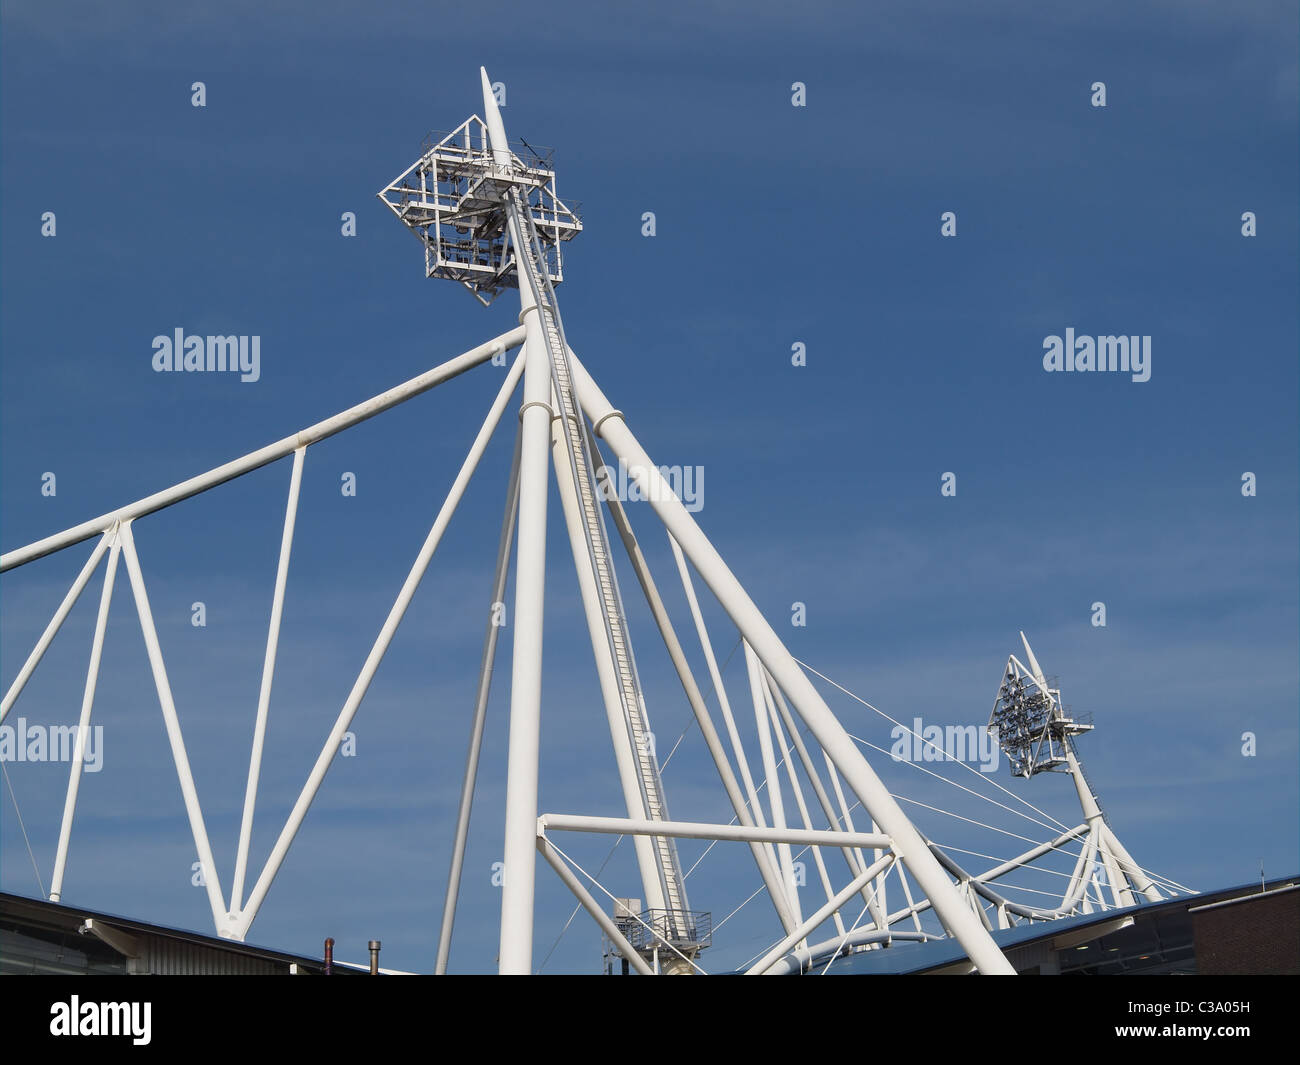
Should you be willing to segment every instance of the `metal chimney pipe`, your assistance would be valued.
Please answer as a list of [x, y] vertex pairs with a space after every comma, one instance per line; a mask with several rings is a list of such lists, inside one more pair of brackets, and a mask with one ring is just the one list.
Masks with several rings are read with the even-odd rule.
[[332, 975], [334, 938], [326, 938], [324, 942], [324, 975]]
[[381, 946], [381, 941], [377, 940], [372, 940], [368, 943], [370, 955], [370, 975], [379, 975], [379, 953]]

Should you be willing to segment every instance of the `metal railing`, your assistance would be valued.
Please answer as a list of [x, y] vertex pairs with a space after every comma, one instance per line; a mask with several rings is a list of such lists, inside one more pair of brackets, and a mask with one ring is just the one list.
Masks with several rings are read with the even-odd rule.
[[704, 950], [712, 944], [712, 912], [680, 910], [647, 910], [640, 914], [638, 919], [620, 918], [617, 923], [632, 947], [642, 953], [652, 952], [656, 946], [666, 945], [687, 954]]

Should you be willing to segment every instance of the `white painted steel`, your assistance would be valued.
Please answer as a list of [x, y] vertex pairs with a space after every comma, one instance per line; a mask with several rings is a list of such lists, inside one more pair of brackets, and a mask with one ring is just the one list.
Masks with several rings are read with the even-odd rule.
[[402, 403], [505, 352], [519, 346], [524, 340], [524, 329], [520, 326], [382, 393], [281, 440], [116, 510], [0, 556], [0, 573], [107, 531], [115, 522], [125, 522], [157, 511], [289, 455], [298, 449], [324, 439]]
[[[501, 974], [529, 974], [532, 966], [533, 915], [536, 867], [535, 824], [538, 792], [545, 576], [546, 524], [551, 407], [551, 359], [541, 331], [538, 307], [531, 287], [521, 275], [519, 289], [521, 305], [520, 318], [526, 332], [524, 355], [526, 366], [523, 395], [519, 503], [511, 693], [507, 763], [501, 921], [498, 966]], [[509, 166], [509, 149], [501, 119], [486, 71], [481, 68], [485, 116], [489, 137], [498, 165]], [[527, 252], [516, 207], [510, 210], [510, 236], [517, 260]]]
[[[588, 541], [583, 528], [582, 503], [575, 488], [561, 416], [552, 420], [552, 462], [572, 551], [578, 583], [626, 810], [629, 817], [638, 820], [648, 818], [637, 762], [629, 734], [629, 725], [608, 635], [605, 611], [591, 563]], [[667, 906], [653, 842], [649, 837], [636, 836], [633, 842], [647, 910], [665, 910]], [[556, 410], [564, 408], [552, 391]]]
[[1135, 888], [1149, 901], [1159, 901], [1163, 896], [1148, 876], [1137, 864], [1113, 831], [1103, 823], [1102, 829], [1105, 845], [1108, 852], [1114, 854], [1118, 864], [1122, 870], [1131, 880]]
[[[707, 748], [714, 762], [738, 822], [751, 827], [754, 822], [700, 691], [629, 521], [624, 507], [615, 497], [608, 501], [609, 509], [691, 707]], [[750, 843], [751, 851], [782, 925], [787, 932], [796, 924], [785, 899], [778, 870], [764, 844]], [[593, 454], [598, 454], [594, 440], [589, 447]]]
[[239, 913], [230, 913], [231, 936], [242, 940], [247, 933], [324, 778], [428, 566], [446, 528], [519, 381], [523, 368], [522, 354], [511, 368], [410, 570], [354, 684], [352, 689], [247, 901]]
[[447, 884], [435, 969], [436, 976], [446, 974], [476, 781], [500, 625], [497, 621], [497, 609], [503, 609], [518, 502], [518, 480], [521, 440], [521, 433], [517, 430], [511, 469], [508, 480], [507, 499], [498, 549], [491, 602], [480, 667], [475, 709], [457, 818], [457, 824]]
[[548, 813], [539, 816], [536, 832], [544, 836], [546, 830], [563, 831], [580, 831], [604, 834], [636, 834], [713, 840], [746, 841], [760, 841], [801, 845], [814, 844], [839, 846], [890, 847], [892, 843], [889, 837], [881, 834], [847, 833], [826, 830], [784, 829], [688, 822], [640, 820], [593, 816]]
[[60, 902], [69, 845], [84, 760], [84, 749], [89, 733], [91, 716], [120, 549], [115, 531], [109, 531], [108, 536], [112, 544], [106, 569], [96, 621], [73, 755], [49, 896], [51, 902]]
[[[916, 932], [922, 931], [918, 907], [912, 895], [904, 867], [901, 864], [897, 866], [900, 880], [909, 909]], [[928, 909], [929, 900], [924, 900]], [[892, 924], [892, 920], [888, 923]]]
[[230, 910], [237, 912], [241, 907], [263, 751], [270, 695], [276, 661], [283, 606], [306, 448], [295, 449], [269, 624], [245, 797], [231, 897]]
[[[793, 760], [786, 754], [783, 761], [804, 829], [812, 830], [813, 826], [803, 792]], [[768, 675], [764, 671], [761, 676], [764, 698], [774, 735], [779, 749], [788, 753], [788, 746], [775, 707]], [[825, 893], [828, 899], [834, 894], [820, 846], [813, 845], [811, 851]], [[833, 915], [838, 930], [842, 935], [845, 931], [840, 914], [837, 909]], [[830, 823], [833, 829], [837, 827], [832, 819]], [[797, 892], [797, 881], [793, 886]]]
[[[777, 944], [747, 971], [745, 975], [763, 975], [784, 955], [793, 949], [830, 916], [838, 914], [839, 909], [855, 894], [865, 889], [873, 878], [886, 872], [894, 860], [894, 855], [888, 854], [857, 875], [847, 886], [831, 896], [827, 902]], [[846, 933], [841, 923], [836, 923], [839, 936], [844, 937]]]
[[[1135, 901], [1130, 883], [1150, 901], [1158, 901], [1162, 896], [1149, 879], [1136, 867], [1105, 820], [1096, 797], [1092, 792], [1072, 743], [1067, 735], [1064, 746], [1068, 769], [1075, 787], [1085, 819], [1090, 826], [1107, 875], [1115, 905], [1121, 908], [1134, 905]], [[1047, 693], [1048, 688], [1044, 673], [1023, 631], [1020, 635], [1028, 659], [1029, 669], [1042, 692]]]
[[841, 954], [860, 946], [888, 945], [893, 942], [926, 942], [941, 938], [923, 931], [909, 932], [885, 931], [873, 928], [859, 928], [842, 937], [835, 937], [807, 947], [794, 949], [775, 963], [766, 975], [792, 975], [802, 972], [816, 960], [818, 965], [827, 960], [834, 954]]
[[55, 612], [20, 671], [6, 693], [0, 708], [0, 723], [6, 717], [79, 597], [109, 545], [110, 536], [106, 530], [94, 549]]
[[580, 361], [570, 352], [576, 387], [585, 412], [637, 480], [644, 495], [752, 647], [874, 819], [891, 838], [895, 851], [912, 870], [945, 926], [957, 938], [981, 972], [1011, 975], [1014, 970], [981, 923], [969, 910], [900, 807], [882, 783], [711, 544], [667, 485], [620, 415], [587, 374]]
[[[627, 739], [636, 769], [635, 780], [647, 818], [664, 821], [669, 818], [630, 633], [628, 629], [617, 572], [613, 564], [600, 498], [612, 494], [598, 483], [595, 467], [599, 454], [587, 432], [572, 388], [563, 325], [555, 295], [544, 270], [542, 248], [527, 211], [517, 210], [532, 251], [527, 263], [528, 282], [539, 305], [539, 314], [550, 357], [560, 434], [578, 505], [585, 555], [601, 605], [595, 619], [604, 631]], [[661, 893], [672, 935], [687, 934], [689, 902], [673, 840], [658, 837], [650, 841], [660, 890], [647, 893], [651, 906]]]
[[[835, 828], [839, 828], [839, 820], [822, 783], [820, 777], [782, 694], [774, 680], [764, 669], [763, 678], [765, 692], [770, 695], [785, 727], [789, 732], [791, 740], [828, 824]], [[851, 873], [856, 876], [865, 866], [861, 853], [853, 848], [839, 848]], [[874, 921], [880, 922], [884, 915], [875, 891], [864, 887], [862, 894]], [[792, 784], [806, 824], [808, 820], [805, 803], [791, 764], [790, 769]], [[815, 851], [823, 877], [825, 873], [819, 853]], [[779, 735], [782, 725], [773, 717], [773, 723]], [[850, 820], [844, 827], [852, 831], [853, 827]], [[833, 765], [827, 761], [833, 775]], [[875, 859], [881, 857], [877, 851]]]
[[[746, 641], [743, 648], [766, 783], [772, 827], [784, 830], [787, 826], [782, 798], [781, 783], [771, 739], [771, 731], [761, 684], [758, 659]], [[788, 903], [797, 923], [802, 923], [802, 918], [798, 888], [796, 883], [791, 849], [787, 843], [780, 843], [776, 849]]]
[[[756, 732], [767, 790], [769, 819], [774, 828], [786, 828], [780, 783], [768, 720], [760, 688], [758, 659], [748, 642], [742, 640], [742, 651], [746, 668], [746, 675], [755, 718]], [[791, 857], [788, 846], [784, 850], [778, 846], [777, 852], [784, 875], [789, 878]]]
[[120, 524], [119, 535], [146, 647], [160, 702], [170, 746], [180, 785], [214, 922], [220, 934], [227, 934], [225, 915], [226, 910], [197, 792], [195, 787], [165, 666], [129, 521]]
[[568, 867], [545, 838], [539, 837], [536, 844], [539, 851], [573, 893], [583, 907], [588, 912], [639, 975], [654, 975], [654, 971], [631, 945], [610, 918]]
[[[976, 885], [987, 884], [1016, 869], [1023, 868], [1026, 864], [1069, 841], [1087, 833], [1089, 826], [1085, 823], [1060, 835], [1056, 839], [1041, 844], [1018, 856], [975, 876], [971, 876], [963, 870], [961, 876]], [[923, 899], [915, 903], [909, 892], [905, 892], [908, 900], [908, 906], [889, 915], [885, 923], [890, 925], [908, 916], [914, 916], [931, 908], [929, 900]], [[955, 868], [961, 867], [945, 855], [946, 860]], [[931, 843], [931, 850], [942, 854], [941, 849]]]
[[[766, 822], [748, 762], [697, 598], [687, 562], [677, 542], [669, 532], [668, 538], [691, 612], [731, 744], [747, 792], [753, 822], [758, 827], [766, 827]], [[774, 868], [780, 868], [775, 849], [767, 844], [768, 863]], [[781, 896], [788, 910], [788, 901], [783, 890]]]
[[[516, 184], [518, 168], [512, 157], [503, 175], [510, 180], [507, 205], [521, 296], [521, 315], [529, 332], [525, 350], [533, 353], [537, 331], [544, 345], [554, 392], [551, 414], [564, 445], [564, 465], [570, 477], [559, 476], [562, 492], [568, 484], [568, 516], [571, 533], [576, 519], [584, 542], [582, 550], [575, 550], [575, 563], [589, 567], [591, 580], [585, 589], [584, 602], [590, 622], [603, 629], [608, 651], [596, 653], [622, 778], [627, 788], [629, 813], [641, 809], [652, 821], [668, 818], [643, 696], [605, 527], [581, 413], [572, 391], [563, 325], [542, 246], [525, 195]], [[642, 841], [637, 845], [647, 901], [652, 907], [665, 910], [671, 939], [684, 932], [689, 904], [673, 840], [655, 836], [648, 855]], [[517, 852], [523, 862], [522, 806], [510, 804], [508, 796], [506, 878], [509, 882], [510, 852]], [[499, 172], [505, 146], [504, 132], [494, 100], [488, 97], [484, 72], [488, 135], [493, 144]], [[629, 752], [636, 771], [629, 780], [626, 761]], [[627, 741], [619, 739], [616, 718], [621, 720]], [[619, 713], [613, 714], [613, 695], [618, 695]], [[640, 794], [639, 800], [630, 794], [633, 781]], [[516, 967], [522, 964], [522, 955], [513, 958]], [[535, 813], [537, 799], [533, 796], [530, 809]], [[508, 900], [503, 896], [503, 914]]]
[[[840, 813], [839, 819], [831, 815], [832, 824], [842, 820], [844, 827], [850, 831], [856, 831], [851, 810], [847, 802], [834, 764], [826, 753], [822, 751], [828, 775], [832, 783]], [[873, 918], [879, 926], [883, 927], [887, 924], [883, 917], [888, 912], [885, 897], [885, 878], [879, 877], [870, 896], [873, 905]], [[867, 864], [861, 850], [853, 850], [855, 872]], [[876, 848], [873, 852], [873, 862], [879, 860], [881, 853]], [[877, 830], [874, 822], [871, 830]], [[792, 723], [790, 728], [795, 731]]]

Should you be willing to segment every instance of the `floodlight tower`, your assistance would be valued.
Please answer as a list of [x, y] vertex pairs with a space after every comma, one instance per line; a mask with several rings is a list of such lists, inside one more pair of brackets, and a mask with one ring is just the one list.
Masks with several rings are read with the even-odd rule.
[[1090, 836], [1089, 849], [1096, 851], [1102, 862], [1117, 906], [1134, 905], [1133, 889], [1152, 902], [1161, 898], [1158, 889], [1132, 859], [1104, 817], [1075, 749], [1074, 738], [1093, 730], [1093, 724], [1074, 717], [1062, 703], [1060, 689], [1049, 684], [1023, 632], [1020, 633], [1028, 665], [1012, 654], [1008, 660], [987, 727], [996, 737], [1010, 764], [1012, 774], [1028, 779], [1042, 772], [1068, 772], [1073, 780]]
[[[484, 118], [473, 117], [431, 147], [378, 196], [424, 245], [426, 275], [459, 281], [485, 305], [507, 288], [519, 289], [524, 381], [515, 471], [498, 565], [497, 590], [502, 589], [511, 525], [517, 511], [516, 585], [499, 969], [520, 974], [531, 970], [535, 850], [541, 853], [638, 973], [696, 971], [694, 958], [708, 943], [708, 914], [690, 912], [674, 838], [737, 839], [748, 843], [785, 933], [774, 953], [755, 968], [765, 971], [856, 892], [866, 896], [879, 923], [887, 918], [869, 886], [897, 861], [905, 862], [945, 928], [965, 946], [980, 972], [1011, 973], [1012, 968], [988, 934], [986, 920], [948, 878], [944, 868], [680, 501], [658, 478], [657, 468], [567, 343], [554, 289], [562, 279], [561, 245], [582, 229], [575, 210], [558, 199], [548, 158], [525, 145], [517, 151], [508, 142], [491, 83], [481, 67]], [[763, 746], [773, 825], [766, 825], [741, 748], [734, 749], [751, 798], [745, 800], [621, 505], [597, 479], [601, 459], [596, 439], [603, 439], [633, 477], [665, 529], [682, 568], [689, 560], [744, 639], [760, 742], [782, 734], [781, 714], [796, 713], [868, 812], [879, 833], [844, 832], [819, 782], [817, 800], [833, 826], [828, 833], [814, 830], [800, 796], [801, 830], [786, 825], [770, 742]], [[537, 801], [547, 473], [553, 462], [628, 817], [620, 819], [539, 814]], [[739, 822], [729, 826], [671, 821], [668, 814], [600, 501], [608, 508]], [[639, 931], [630, 939], [577, 880], [546, 837], [551, 830], [615, 832], [633, 837], [647, 913], [631, 919]], [[828, 898], [827, 906], [804, 918], [788, 857], [791, 843], [837, 845], [855, 876], [848, 887]], [[443, 972], [459, 880], [494, 642], [487, 642], [449, 882], [437, 971]], [[856, 849], [866, 846], [881, 852], [869, 866]], [[733, 743], [736, 729], [723, 706]], [[785, 719], [797, 744], [794, 718]], [[816, 779], [810, 758], [803, 767]]]
[[[481, 67], [485, 119], [474, 116], [439, 141], [379, 196], [424, 243], [427, 276], [461, 281], [485, 307], [504, 288], [518, 288], [526, 340], [518, 477], [518, 540], [500, 965], [503, 972], [529, 972], [535, 860], [547, 481], [549, 460], [553, 458], [629, 818], [663, 822], [668, 814], [601, 507], [596, 459], [573, 388], [568, 350], [554, 288], [562, 279], [561, 245], [582, 229], [575, 210], [558, 199], [549, 158], [524, 144], [517, 153], [508, 142], [491, 83]], [[672, 838], [636, 836], [635, 849], [651, 923], [662, 926], [669, 941], [693, 949], [697, 941], [675, 843]]]

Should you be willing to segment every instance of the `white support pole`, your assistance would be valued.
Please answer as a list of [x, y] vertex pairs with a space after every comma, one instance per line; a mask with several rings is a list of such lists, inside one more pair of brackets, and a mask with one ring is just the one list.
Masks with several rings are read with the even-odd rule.
[[[1080, 855], [1061, 906], [1050, 910], [1022, 905], [1011, 901], [989, 887], [986, 881], [992, 878], [988, 873], [981, 877], [970, 877], [949, 857], [938, 848], [931, 845], [937, 859], [944, 866], [967, 883], [984, 898], [996, 905], [1004, 907], [1009, 913], [1032, 919], [1051, 920], [1072, 915], [1080, 907], [1080, 901], [1085, 895], [1096, 854], [1097, 832], [1088, 831], [1084, 850]], [[1040, 853], [1052, 845], [1048, 844], [1035, 849]]]
[[1039, 845], [972, 878], [973, 883], [989, 883], [1055, 849], [1087, 832], [1089, 827], [1085, 823], [1063, 833], [1054, 839]]
[[0, 573], [107, 531], [115, 522], [125, 522], [157, 511], [266, 465], [400, 404], [521, 344], [526, 336], [521, 326], [348, 409], [267, 446], [114, 511], [0, 556]]
[[619, 951], [640, 975], [655, 975], [654, 971], [631, 945], [613, 922], [555, 851], [554, 847], [543, 837], [538, 837], [536, 846], [543, 856], [573, 893], [583, 907], [589, 913]]
[[[562, 415], [552, 420], [552, 463], [569, 539], [580, 593], [626, 810], [629, 817], [639, 820], [648, 818], [622, 693], [610, 647], [604, 615], [604, 606], [597, 587], [578, 496], [568, 455], [567, 436]], [[632, 839], [643, 888], [646, 910], [668, 910], [653, 840], [639, 836]], [[552, 402], [558, 411], [560, 402], [552, 391]]]
[[[519, 517], [515, 588], [515, 611], [503, 858], [504, 866], [498, 967], [501, 974], [531, 973], [536, 862], [536, 820], [538, 799], [547, 498], [550, 437], [552, 377], [549, 348], [543, 335], [535, 296], [519, 262], [520, 320], [525, 330], [526, 370], [523, 395]], [[508, 171], [511, 153], [487, 73], [481, 68], [485, 123], [496, 163]], [[510, 237], [517, 261], [530, 252], [514, 209], [510, 211]]]
[[[894, 860], [892, 853], [885, 856], [860, 873], [844, 888], [830, 897], [828, 901], [798, 927], [778, 943], [747, 971], [744, 975], [763, 975], [784, 955], [795, 947], [832, 914], [837, 916], [841, 907], [855, 894], [865, 889], [874, 877], [887, 871]], [[838, 936], [845, 937], [845, 931], [841, 922], [837, 922]]]
[[968, 898], [973, 909], [984, 925], [987, 930], [992, 931], [994, 927], [982, 903], [978, 894], [967, 885], [967, 890]]
[[[961, 877], [980, 888], [1016, 869], [1022, 868], [1035, 859], [1069, 841], [1087, 833], [1089, 829], [1085, 823], [1063, 833], [1053, 840], [1038, 845], [1020, 855], [999, 864], [975, 876], [970, 876], [946, 854], [942, 860]], [[891, 924], [905, 916], [925, 911], [931, 906], [928, 900], [923, 900], [918, 904], [914, 903], [908, 891], [908, 908], [890, 914], [887, 922]], [[998, 906], [1004, 906], [1006, 901], [999, 898], [989, 898]], [[931, 849], [936, 852], [943, 853], [937, 845], [931, 844]]]
[[[1127, 879], [1123, 877], [1114, 856], [1106, 850], [1104, 833], [1098, 833], [1098, 859], [1089, 868], [1085, 876], [1089, 885], [1098, 891], [1098, 900], [1103, 911], [1108, 908], [1097, 881], [1097, 864], [1105, 870], [1113, 904], [1117, 908], [1133, 905], [1134, 901], [1131, 889]], [[1086, 889], [1081, 899], [1086, 907], [1088, 902], [1088, 893]], [[1100, 827], [1104, 828], [1104, 820]]]
[[[754, 823], [759, 827], [765, 827], [766, 823], [753, 778], [738, 730], [690, 575], [689, 568], [678, 544], [669, 532], [668, 537], [706, 661], [727, 731], [748, 797]], [[769, 864], [774, 867], [778, 865], [775, 849], [767, 846]], [[784, 903], [788, 910], [788, 900]]]
[[4, 720], [75, 604], [109, 545], [109, 536], [106, 531], [102, 536], [59, 606], [15, 679], [7, 691], [0, 706], [0, 723]]
[[[846, 937], [835, 937], [805, 948], [799, 948], [790, 952], [773, 966], [768, 975], [796, 975], [810, 971], [815, 959], [818, 964], [831, 962], [835, 958], [850, 953], [853, 947], [862, 946], [881, 948], [889, 946], [893, 942], [929, 942], [942, 938], [933, 934], [922, 932], [893, 932], [867, 928], [852, 929]], [[968, 962], [957, 963], [966, 974], [975, 970]], [[823, 976], [829, 968], [828, 964], [820, 971]]]
[[295, 450], [293, 462], [273, 597], [246, 789], [231, 897], [230, 910], [237, 913], [241, 908], [269, 707], [269, 702], [278, 649], [278, 641], [306, 447]]
[[878, 834], [846, 833], [830, 830], [783, 829], [690, 822], [638, 820], [597, 816], [558, 814], [547, 813], [540, 816], [536, 823], [536, 833], [543, 834], [546, 830], [563, 831], [580, 831], [613, 835], [636, 834], [723, 841], [761, 841], [799, 845], [851, 845], [886, 848], [891, 846], [890, 837]]
[[1095, 864], [1089, 875], [1088, 887], [1084, 892], [1080, 901], [1080, 912], [1086, 915], [1093, 913], [1093, 906], [1091, 892], [1095, 892], [1102, 910], [1107, 909], [1097, 879], [1097, 868]]
[[1101, 863], [1105, 870], [1114, 903], [1117, 908], [1121, 908], [1134, 905], [1135, 901], [1129, 880], [1122, 872], [1118, 857], [1109, 844], [1109, 830], [1103, 817], [1098, 815], [1096, 822], [1098, 833], [1098, 849]]
[[658, 471], [625, 422], [571, 353], [571, 370], [579, 398], [596, 431], [626, 463], [644, 495], [791, 702], [824, 750], [829, 754], [871, 816], [892, 839], [895, 850], [912, 871], [947, 929], [959, 941], [981, 973], [1013, 975], [1015, 971], [984, 927], [966, 905], [902, 809], [878, 777], [691, 516], [660, 477]]
[[252, 923], [317, 792], [357, 711], [449, 523], [504, 411], [523, 371], [523, 356], [519, 356], [510, 370], [406, 578], [313, 768], [246, 903], [238, 914], [232, 914], [233, 938], [243, 939]]
[[[759, 671], [765, 703], [778, 748], [783, 752], [785, 765], [792, 792], [804, 827], [811, 830], [813, 826], [794, 762], [789, 756], [789, 748], [774, 704], [772, 687], [765, 671]], [[812, 846], [811, 852], [828, 901], [833, 895], [833, 890], [820, 847]], [[833, 915], [838, 931], [842, 936], [845, 931], [838, 911]], [[832, 818], [829, 825], [833, 830], [838, 827]], [[797, 881], [795, 887], [797, 893]]]
[[535, 878], [535, 823], [538, 799], [544, 591], [548, 445], [550, 428], [550, 377], [540, 380], [549, 357], [541, 341], [524, 348], [530, 365], [525, 384], [518, 540], [516, 552], [515, 625], [512, 661], [504, 847], [504, 873], [498, 971], [502, 974], [527, 974], [531, 972]]
[[210, 845], [188, 759], [135, 545], [130, 520], [121, 524], [119, 532], [121, 547], [133, 592], [144, 639], [161, 706], [170, 745], [216, 930], [222, 936], [228, 935], [229, 922]]
[[[1095, 892], [1098, 907], [1103, 913], [1115, 907], [1107, 903], [1102, 884], [1102, 876], [1104, 869], [1101, 865], [1097, 865], [1094, 869], [1092, 880], [1092, 885]], [[1087, 896], [1085, 892], [1085, 903], [1087, 900]]]
[[[878, 907], [877, 921], [882, 922], [888, 911], [886, 892], [886, 876], [882, 875], [877, 880], [872, 895], [873, 900]], [[873, 853], [873, 859], [878, 860], [882, 852], [877, 848]], [[870, 827], [873, 832], [878, 831], [878, 827], [873, 820]]]
[[1085, 846], [1080, 856], [1080, 863], [1070, 884], [1069, 889], [1060, 907], [1052, 911], [1042, 910], [1032, 907], [1020, 907], [1016, 904], [1010, 904], [1009, 909], [1013, 912], [1019, 912], [1026, 916], [1060, 917], [1070, 915], [1078, 907], [1080, 899], [1085, 895], [1093, 865], [1097, 858], [1097, 849], [1102, 835], [1097, 827], [1093, 827], [1086, 838]]
[[[921, 932], [922, 928], [917, 904], [912, 895], [904, 866], [900, 862], [897, 866], [900, 881], [909, 907], [906, 912], [910, 913], [916, 931]], [[927, 909], [931, 905], [929, 899], [922, 900]], [[892, 926], [894, 919], [892, 915], [887, 921], [887, 925]]]
[[74, 750], [49, 897], [50, 902], [60, 902], [72, 827], [84, 761], [85, 746], [89, 737], [90, 721], [102, 654], [103, 644], [114, 584], [120, 548], [116, 535], [111, 531], [106, 536], [113, 541], [106, 569], [94, 633]]
[[[1133, 906], [1134, 900], [1127, 881], [1122, 875], [1115, 856], [1106, 844], [1105, 834], [1107, 829], [1099, 804], [1083, 773], [1081, 765], [1067, 736], [1065, 743], [1065, 750], [1068, 768], [1074, 783], [1084, 815], [1097, 839], [1103, 864], [1107, 872], [1116, 907]], [[1046, 683], [1031, 652], [1030, 657], [1037, 672], [1040, 686], [1044, 688]]]
[[[755, 824], [689, 664], [627, 516], [625, 509], [616, 497], [607, 501], [612, 516], [699, 727], [739, 823], [747, 827]], [[765, 844], [750, 843], [751, 851], [785, 931], [790, 931], [796, 924], [781, 887], [780, 873]], [[593, 438], [590, 445], [593, 456], [600, 455]]]
[[[774, 703], [789, 733], [793, 744], [827, 821], [833, 827], [838, 826], [838, 818], [822, 783], [819, 775], [787, 705], [784, 696], [769, 673], [763, 670], [763, 679], [765, 691]], [[845, 847], [840, 850], [852, 875], [856, 876], [866, 865], [858, 851]], [[864, 887], [863, 896], [874, 920], [878, 923], [883, 917], [883, 909], [873, 890]], [[799, 804], [803, 808], [805, 800], [793, 775], [793, 766], [791, 762], [791, 776]], [[773, 721], [779, 735], [781, 727], [774, 716]], [[828, 761], [829, 770], [834, 774], [833, 765]], [[851, 823], [844, 826], [853, 829]], [[844, 806], [842, 795], [840, 806]]]
[[436, 975], [446, 974], [474, 795], [499, 631], [501, 627], [499, 613], [503, 609], [518, 502], [518, 477], [520, 453], [520, 434], [517, 429], [511, 469], [509, 474], [506, 504], [500, 536], [488, 620], [482, 653], [474, 715], [458, 812], [456, 831], [444, 905], [435, 970]]
[[1095, 855], [1100, 833], [1098, 823], [1092, 822], [1083, 848], [1079, 856], [1062, 903], [1062, 909], [1072, 909], [1079, 895], [1086, 889], [1087, 881]]
[[1135, 889], [1149, 901], [1158, 901], [1163, 897], [1149, 877], [1137, 864], [1112, 830], [1103, 821], [1102, 830], [1106, 853], [1113, 854], [1122, 872], [1130, 878]]
[[[851, 808], [848, 804], [841, 785], [838, 773], [829, 755], [822, 751], [823, 756], [840, 811], [839, 818], [831, 817], [832, 823], [842, 820], [845, 828], [850, 831], [855, 831]], [[858, 868], [863, 867], [867, 864], [861, 851], [853, 850]], [[882, 877], [878, 883], [876, 896], [884, 907], [882, 887], [884, 881]], [[873, 861], [878, 860], [881, 855], [877, 852], [873, 852]], [[876, 827], [873, 822], [872, 830], [876, 831]]]
[[[780, 778], [771, 739], [771, 730], [761, 685], [760, 666], [757, 657], [746, 641], [743, 647], [761, 754], [763, 762], [773, 827], [784, 830], [787, 826], [782, 798]], [[788, 844], [781, 843], [776, 848], [790, 907], [798, 922], [802, 922], [798, 889], [795, 880], [792, 853]]]

